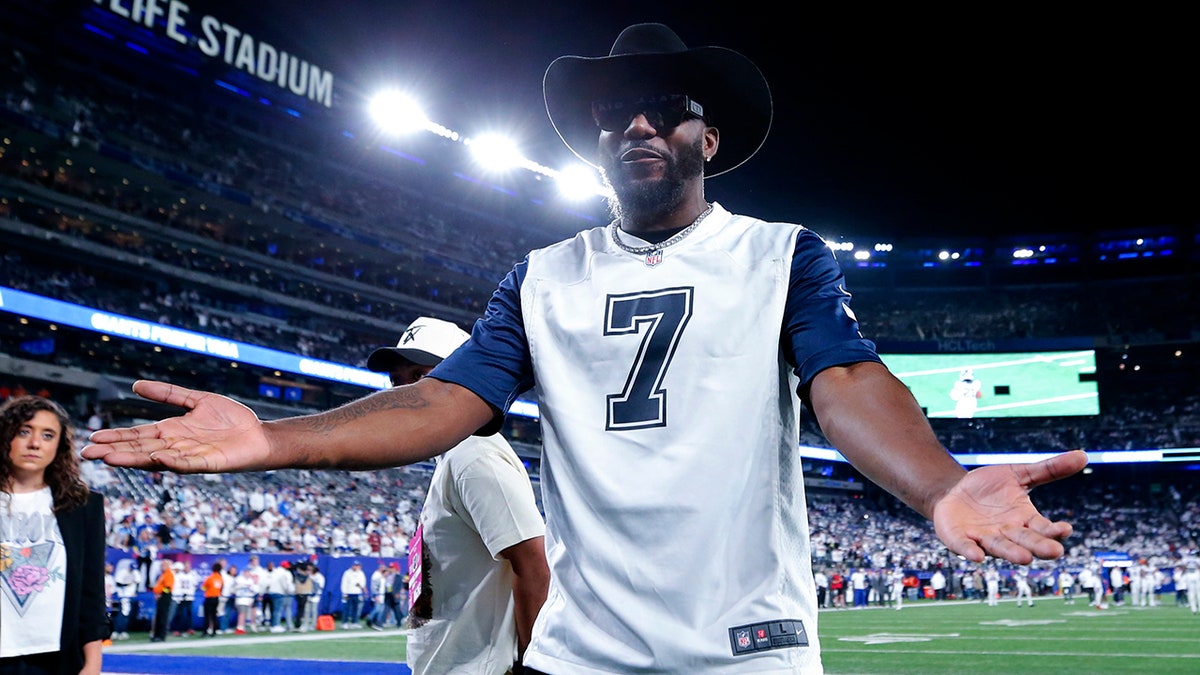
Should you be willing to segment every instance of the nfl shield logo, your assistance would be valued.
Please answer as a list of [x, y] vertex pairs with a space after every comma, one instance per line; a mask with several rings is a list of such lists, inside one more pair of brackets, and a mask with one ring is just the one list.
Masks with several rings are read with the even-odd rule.
[[737, 631], [736, 637], [739, 648], [747, 648], [750, 646], [751, 642], [749, 631], [741, 630], [743, 631]]
[[662, 262], [662, 251], [657, 248], [646, 253], [645, 262], [646, 266], [650, 267], [654, 267]]

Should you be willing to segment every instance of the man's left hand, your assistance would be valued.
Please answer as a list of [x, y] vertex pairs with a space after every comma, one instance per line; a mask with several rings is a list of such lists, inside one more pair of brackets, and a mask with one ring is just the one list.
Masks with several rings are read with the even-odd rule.
[[1086, 453], [1076, 450], [1034, 464], [985, 466], [970, 471], [935, 504], [933, 520], [937, 534], [950, 550], [974, 562], [981, 562], [989, 555], [1022, 565], [1029, 564], [1035, 558], [1054, 559], [1064, 555], [1062, 541], [1072, 533], [1072, 526], [1065, 522], [1051, 522], [1036, 509], [1027, 495], [1032, 488], [1073, 475], [1083, 469], [1088, 462]]

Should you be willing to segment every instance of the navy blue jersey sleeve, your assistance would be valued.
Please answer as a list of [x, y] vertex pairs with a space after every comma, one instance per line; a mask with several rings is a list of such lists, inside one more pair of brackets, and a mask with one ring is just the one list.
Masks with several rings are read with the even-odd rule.
[[475, 323], [470, 339], [431, 371], [429, 376], [466, 387], [498, 411], [496, 421], [478, 433], [494, 432], [507, 409], [520, 394], [532, 388], [534, 384], [532, 362], [523, 322], [521, 306], [521, 289], [528, 263], [528, 258], [514, 267], [501, 283], [490, 300], [483, 317]]
[[800, 390], [803, 396], [815, 375], [826, 368], [866, 361], [880, 362], [873, 343], [862, 337], [856, 318], [849, 306], [851, 295], [845, 288], [844, 276], [832, 252], [818, 235], [808, 230], [803, 230], [797, 235], [791, 268], [781, 345], [786, 359], [801, 381]]

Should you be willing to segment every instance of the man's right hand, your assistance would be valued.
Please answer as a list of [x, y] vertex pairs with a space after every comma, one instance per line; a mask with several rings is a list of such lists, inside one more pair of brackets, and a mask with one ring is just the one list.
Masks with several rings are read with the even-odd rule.
[[264, 467], [271, 447], [260, 421], [251, 409], [227, 397], [160, 382], [140, 380], [133, 385], [134, 392], [147, 399], [187, 408], [185, 415], [130, 428], [105, 429], [94, 432], [82, 453], [85, 458], [102, 460], [110, 465], [152, 470], [168, 470], [180, 473], [211, 473], [255, 470]]

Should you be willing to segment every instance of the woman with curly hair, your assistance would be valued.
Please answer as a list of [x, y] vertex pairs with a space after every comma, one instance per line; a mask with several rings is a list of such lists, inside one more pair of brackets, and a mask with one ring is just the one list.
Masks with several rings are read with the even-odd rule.
[[90, 491], [81, 478], [70, 419], [58, 404], [35, 395], [12, 398], [0, 407], [0, 626], [0, 674], [100, 674], [102, 642], [110, 633], [105, 604], [104, 579], [105, 536], [102, 496]]

